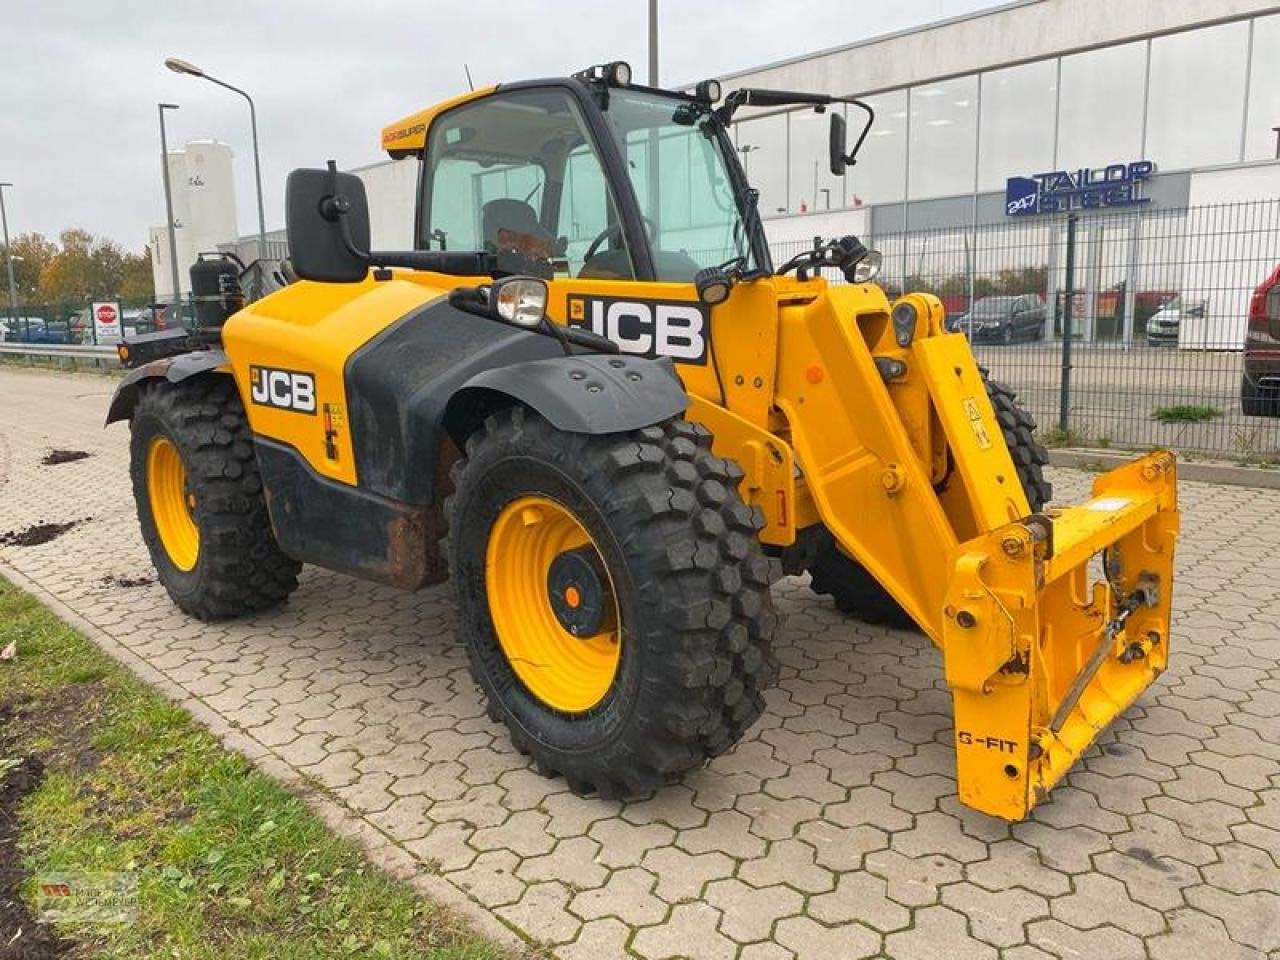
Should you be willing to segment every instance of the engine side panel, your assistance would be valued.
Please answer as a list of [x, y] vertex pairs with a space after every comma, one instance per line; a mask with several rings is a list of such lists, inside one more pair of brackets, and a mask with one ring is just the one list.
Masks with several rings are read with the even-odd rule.
[[348, 414], [345, 375], [347, 363], [359, 349], [422, 306], [443, 296], [447, 288], [399, 278], [381, 283], [370, 278], [360, 284], [295, 283], [252, 304], [229, 319], [223, 329], [223, 345], [255, 435], [294, 447], [320, 476], [354, 485], [358, 478], [355, 450]]

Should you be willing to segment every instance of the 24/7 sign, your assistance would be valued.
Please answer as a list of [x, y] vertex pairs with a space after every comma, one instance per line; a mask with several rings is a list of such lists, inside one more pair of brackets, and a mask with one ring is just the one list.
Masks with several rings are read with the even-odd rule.
[[98, 344], [117, 344], [122, 338], [121, 313], [119, 304], [114, 302], [95, 302], [91, 306], [94, 335], [94, 342]]

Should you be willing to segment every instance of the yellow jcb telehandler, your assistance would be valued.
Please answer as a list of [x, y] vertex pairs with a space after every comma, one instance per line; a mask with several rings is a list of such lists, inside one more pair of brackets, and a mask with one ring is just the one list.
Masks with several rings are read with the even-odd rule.
[[[382, 143], [393, 157], [416, 157], [420, 174], [414, 250], [374, 251], [363, 182], [334, 168], [294, 170], [287, 184], [290, 283], [246, 307], [232, 265], [214, 257], [193, 266], [197, 327], [122, 344], [129, 372], [113, 400], [108, 421], [131, 420], [132, 477], [142, 531], [161, 580], [181, 609], [208, 620], [263, 609], [286, 599], [304, 562], [410, 589], [451, 579], [459, 634], [493, 715], [546, 774], [562, 774], [574, 790], [608, 797], [644, 794], [730, 748], [758, 717], [775, 670], [772, 578], [803, 572], [845, 612], [870, 619], [909, 618], [939, 647], [953, 699], [958, 791], [964, 803], [998, 817], [1022, 819], [1100, 733], [1166, 667], [1176, 528], [1174, 456], [1158, 451], [1098, 478], [1087, 503], [1053, 510], [1032, 420], [975, 362], [965, 338], [946, 331], [941, 302], [921, 293], [890, 300], [874, 282], [880, 257], [854, 237], [833, 238], [777, 267], [727, 127], [738, 109], [795, 105], [831, 114], [829, 164], [837, 176], [852, 162], [874, 119], [867, 104], [824, 95], [741, 88], [723, 97], [715, 80], [688, 94], [633, 85], [625, 63], [609, 63], [570, 76], [479, 89], [388, 126]], [[864, 119], [852, 150], [846, 142], [846, 113]]]

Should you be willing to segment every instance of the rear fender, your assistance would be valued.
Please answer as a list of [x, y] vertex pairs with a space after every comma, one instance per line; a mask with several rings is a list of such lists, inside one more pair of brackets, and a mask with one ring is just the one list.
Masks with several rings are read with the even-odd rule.
[[230, 375], [231, 370], [227, 356], [222, 350], [215, 349], [190, 352], [156, 360], [134, 369], [124, 377], [115, 390], [106, 419], [106, 425], [122, 420], [130, 419], [145, 382], [162, 379], [172, 383], [177, 383], [196, 375], [209, 372]]

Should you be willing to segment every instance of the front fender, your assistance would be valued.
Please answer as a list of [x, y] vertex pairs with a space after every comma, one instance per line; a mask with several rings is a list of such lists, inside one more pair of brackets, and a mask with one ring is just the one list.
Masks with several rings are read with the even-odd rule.
[[465, 381], [450, 399], [444, 422], [457, 441], [466, 435], [491, 407], [494, 393], [509, 397], [533, 409], [559, 430], [578, 433], [601, 434], [624, 432], [656, 424], [684, 412], [690, 400], [670, 360], [655, 360], [636, 356], [588, 354], [533, 360], [484, 370]]
[[130, 418], [138, 400], [143, 384], [148, 380], [163, 379], [174, 384], [197, 374], [214, 371], [230, 375], [229, 361], [225, 353], [218, 349], [191, 352], [158, 359], [134, 369], [122, 379], [115, 390], [108, 412], [105, 425]]

